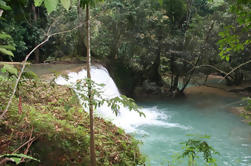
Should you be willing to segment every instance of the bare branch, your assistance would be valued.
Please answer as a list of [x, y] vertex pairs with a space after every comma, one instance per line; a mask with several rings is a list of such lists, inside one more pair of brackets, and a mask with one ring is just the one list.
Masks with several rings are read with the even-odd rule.
[[11, 153], [16, 153], [16, 152], [27, 144], [29, 144], [33, 142], [33, 141], [37, 139], [34, 137], [32, 137], [33, 130], [33, 126], [32, 129], [32, 131], [31, 129], [29, 140], [24, 143], [14, 151]]
[[5, 164], [6, 162], [11, 161], [12, 161], [12, 160], [8, 158], [4, 158], [4, 159], [0, 161], [0, 166]]
[[251, 63], [251, 60], [250, 60], [246, 62], [241, 64], [234, 68], [228, 73], [226, 73], [226, 75], [218, 82], [220, 82], [232, 73], [243, 66], [249, 64], [247, 63]]
[[[18, 84], [21, 78], [22, 74], [23, 73], [27, 63], [27, 61], [33, 52], [41, 46], [45, 44], [52, 36], [58, 35], [71, 32], [72, 31], [79, 28], [80, 27], [84, 25], [82, 24], [79, 25], [69, 30], [67, 30], [60, 32], [54, 33], [47, 36], [42, 42], [32, 49], [32, 51], [28, 54], [26, 56], [23, 62], [22, 61], [22, 65], [23, 65], [21, 70], [16, 81], [15, 85], [10, 98], [6, 107], [2, 114], [0, 115], [0, 119], [1, 121], [8, 110], [13, 99], [17, 89]], [[46, 32], [49, 33], [49, 32], [50, 31]]]
[[196, 67], [207, 67], [212, 68], [220, 73], [222, 73], [226, 75], [227, 73], [225, 71], [221, 70], [216, 67], [212, 65], [201, 65]]

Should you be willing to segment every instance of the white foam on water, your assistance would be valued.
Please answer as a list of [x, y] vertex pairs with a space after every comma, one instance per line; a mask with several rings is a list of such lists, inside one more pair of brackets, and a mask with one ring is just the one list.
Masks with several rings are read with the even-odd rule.
[[[134, 111], [130, 111], [127, 107], [120, 106], [119, 114], [116, 116], [111, 109], [105, 104], [98, 108], [97, 109], [97, 114], [105, 118], [106, 119], [110, 120], [116, 125], [122, 128], [127, 132], [136, 132], [138, 126], [145, 125], [154, 125], [169, 128], [175, 127], [184, 129], [188, 129], [188, 128], [179, 124], [175, 123], [170, 123], [166, 122], [168, 118], [167, 115], [161, 112], [155, 107], [143, 108], [139, 110], [144, 113], [147, 117], [140, 117], [138, 113]], [[104, 87], [102, 87], [102, 92], [103, 90], [102, 97], [108, 99], [120, 96], [119, 90], [113, 80], [110, 76], [107, 70], [102, 66], [91, 66], [91, 74], [92, 80], [96, 83], [100, 84], [104, 84]], [[68, 85], [72, 87], [72, 88], [76, 90], [75, 86], [78, 80], [85, 79], [87, 75], [85, 69], [77, 73], [73, 72], [68, 74], [68, 79], [64, 78], [60, 76], [55, 80], [57, 84], [62, 85]], [[84, 100], [80, 102], [84, 105]], [[82, 92], [76, 91], [78, 94]]]

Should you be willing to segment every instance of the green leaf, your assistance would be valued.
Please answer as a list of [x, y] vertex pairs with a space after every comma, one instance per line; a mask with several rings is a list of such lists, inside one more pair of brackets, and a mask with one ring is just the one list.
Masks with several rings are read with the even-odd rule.
[[0, 155], [0, 158], [9, 158], [10, 159], [17, 164], [20, 164], [22, 158], [30, 159], [36, 161], [40, 162], [40, 160], [34, 158], [23, 154], [3, 154], [5, 155]]
[[34, 3], [36, 7], [42, 6], [40, 5], [45, 1], [43, 0], [34, 0]]
[[70, 0], [61, 0], [61, 3], [66, 10], [68, 10], [71, 4]]
[[159, 4], [162, 5], [163, 5], [163, 0], [158, 0]]
[[7, 39], [11, 39], [12, 37], [9, 35], [5, 33], [0, 33], [0, 39], [4, 39], [3, 40]]
[[44, 3], [48, 13], [49, 15], [52, 11], [56, 10], [57, 4], [58, 4], [58, 0], [44, 0]]
[[0, 70], [4, 73], [9, 73], [17, 76], [17, 69], [12, 65], [4, 65], [2, 69]]
[[12, 57], [14, 57], [14, 53], [13, 55], [12, 51], [10, 51], [4, 48], [0, 47], [0, 53], [11, 56]]
[[14, 46], [12, 45], [0, 45], [0, 48], [4, 48], [10, 50], [16, 50]]
[[7, 10], [11, 10], [11, 7], [7, 5], [5, 1], [1, 0], [0, 1], [0, 9]]

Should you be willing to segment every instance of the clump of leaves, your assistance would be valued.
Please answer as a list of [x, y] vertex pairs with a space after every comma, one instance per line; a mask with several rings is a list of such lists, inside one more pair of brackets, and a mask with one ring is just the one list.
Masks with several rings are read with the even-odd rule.
[[185, 158], [185, 157], [189, 157], [189, 165], [194, 166], [195, 164], [195, 159], [198, 158], [199, 158], [199, 154], [202, 153], [204, 161], [209, 164], [211, 164], [215, 166], [217, 166], [216, 161], [212, 156], [214, 154], [220, 154], [212, 148], [206, 141], [202, 140], [202, 139], [206, 139], [210, 138], [209, 136], [205, 135], [206, 136], [202, 136], [198, 137], [201, 139], [196, 138], [191, 138], [186, 141], [182, 143], [180, 143], [184, 145], [184, 151], [180, 157]]
[[182, 153], [177, 155], [175, 161], [173, 162], [176, 162], [180, 160], [180, 159], [187, 158], [188, 160], [188, 166], [196, 166], [196, 160], [197, 160], [202, 157], [206, 164], [208, 165], [217, 166], [216, 159], [212, 156], [215, 155], [219, 155], [219, 153], [211, 146], [208, 143], [205, 139], [209, 139], [211, 137], [207, 135], [201, 135], [203, 136], [197, 135], [187, 135], [193, 138], [189, 138], [187, 141], [181, 143], [183, 146], [183, 151]]
[[251, 98], [249, 97], [247, 97], [243, 99], [246, 103], [245, 107], [243, 108], [245, 108], [245, 112], [243, 112], [243, 117], [249, 121], [249, 125], [251, 125]]
[[[109, 98], [103, 97], [103, 92], [102, 88], [104, 87], [104, 84], [99, 84], [90, 79], [87, 78], [77, 81], [77, 83], [75, 87], [76, 90], [83, 101], [87, 101], [89, 100], [88, 91], [88, 87], [92, 87], [92, 93], [91, 91], [94, 100], [92, 100], [92, 104], [96, 110], [97, 107], [99, 107], [105, 103], [110, 107], [117, 117], [118, 113], [119, 115], [119, 110], [121, 106], [128, 107], [128, 108], [131, 112], [132, 110], [137, 112], [141, 116], [145, 116], [143, 112], [140, 111], [138, 106], [137, 105], [134, 101], [134, 100], [123, 95], [117, 96], [118, 97]], [[88, 108], [88, 102], [83, 102], [85, 108]]]
[[17, 154], [13, 153], [15, 154], [8, 154], [0, 155], [0, 159], [6, 159], [7, 162], [7, 160], [13, 162], [17, 165], [21, 163], [22, 159], [28, 159], [33, 160], [39, 162], [41, 161], [37, 159], [23, 154]]

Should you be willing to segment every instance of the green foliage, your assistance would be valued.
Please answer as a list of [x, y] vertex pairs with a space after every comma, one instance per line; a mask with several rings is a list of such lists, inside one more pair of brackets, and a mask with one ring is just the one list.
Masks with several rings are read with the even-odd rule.
[[0, 52], [3, 54], [8, 55], [12, 57], [15, 55], [13, 53], [2, 46], [0, 46]]
[[92, 87], [91, 90], [92, 98], [92, 103], [91, 103], [94, 107], [95, 109], [106, 103], [113, 111], [116, 114], [114, 115], [118, 115], [121, 104], [125, 107], [128, 107], [130, 111], [132, 110], [138, 112], [140, 116], [145, 116], [139, 109], [137, 105], [134, 101], [134, 100], [123, 95], [119, 96], [121, 97], [108, 98], [104, 98], [102, 94], [103, 93], [102, 89], [104, 86], [104, 84], [99, 84], [94, 82], [93, 80], [86, 78], [87, 79], [79, 80], [78, 81], [76, 85], [76, 90], [82, 93], [79, 93], [80, 96], [83, 101], [88, 101], [83, 103], [86, 109], [90, 103], [89, 104], [88, 88], [88, 87]]
[[[191, 166], [195, 165], [193, 164], [195, 160], [195, 159], [199, 157], [199, 153], [201, 153], [203, 154], [203, 158], [205, 162], [211, 165], [217, 166], [216, 161], [212, 156], [214, 154], [220, 154], [214, 150], [207, 142], [199, 139], [193, 138], [194, 139], [189, 139], [181, 144], [185, 145], [184, 146], [184, 151], [180, 157], [183, 158], [187, 157], [192, 161], [188, 161], [191, 162]], [[208, 138], [208, 136], [206, 136], [203, 138]]]
[[103, 0], [80, 0], [80, 6], [84, 8], [85, 8], [87, 4], [93, 6], [95, 6], [97, 3], [105, 1]]
[[15, 154], [8, 154], [0, 155], [0, 158], [7, 158], [13, 162], [17, 165], [20, 164], [23, 158], [26, 159], [34, 160], [35, 161], [39, 162], [41, 161], [37, 159], [23, 154], [17, 154], [13, 153]]
[[47, 11], [49, 15], [52, 11], [56, 10], [57, 4], [58, 4], [58, 0], [44, 0], [44, 4], [47, 10]]
[[44, 5], [47, 10], [47, 11], [49, 15], [52, 11], [56, 10], [56, 8], [58, 4], [58, 0], [34, 0], [34, 2], [35, 6], [39, 7], [40, 6], [44, 3]]
[[7, 73], [8, 75], [12, 75], [17, 76], [17, 69], [12, 65], [4, 65], [2, 69], [1, 70], [2, 73]]
[[251, 98], [249, 97], [244, 98], [243, 99], [246, 103], [244, 108], [245, 110], [246, 111], [242, 112], [242, 116], [243, 116], [246, 121], [247, 119], [248, 124], [251, 125]]
[[43, 5], [41, 4], [45, 1], [43, 0], [34, 0], [35, 7], [36, 5], [37, 7]]
[[61, 0], [61, 3], [66, 10], [68, 10], [70, 8], [71, 2], [70, 0]]
[[251, 23], [251, 1], [249, 0], [244, 0], [246, 1], [240, 0], [239, 0], [232, 2], [232, 3], [229, 8], [229, 12], [235, 16], [233, 19], [238, 23], [236, 24], [229, 25], [224, 28], [224, 31], [220, 32], [219, 35], [221, 38], [218, 43], [220, 52], [219, 55], [220, 55], [222, 59], [227, 59], [225, 60], [229, 61], [231, 55], [237, 52], [241, 52], [242, 51], [251, 43], [251, 39], [250, 35], [246, 35], [244, 34], [250, 33]]
[[0, 33], [0, 39], [6, 40], [7, 39], [11, 39], [11, 36], [5, 33]]
[[[15, 46], [14, 46], [12, 41], [12, 37], [4, 32], [1, 32], [0, 30], [0, 54], [7, 55], [8, 55], [11, 60], [11, 57], [14, 57], [14, 55], [12, 51], [15, 50]], [[0, 1], [0, 9], [5, 10], [11, 10], [11, 7], [7, 5], [5, 1], [1, 0]], [[0, 17], [1, 19], [1, 15]]]
[[13, 40], [11, 36], [3, 32], [1, 33], [0, 31], [0, 54], [8, 55], [10, 57], [14, 57], [14, 55], [12, 51], [16, 50], [15, 49], [15, 45], [13, 44]]
[[251, 111], [251, 98], [250, 97], [246, 97], [248, 98], [243, 99], [247, 101], [246, 109], [247, 111]]
[[[26, 80], [19, 89], [19, 93], [22, 98], [22, 106], [23, 110], [22, 114], [17, 114], [18, 106], [18, 99], [15, 97], [8, 113], [8, 119], [0, 122], [0, 140], [4, 142], [8, 139], [8, 148], [3, 148], [0, 154], [8, 154], [8, 151], [13, 151], [22, 144], [25, 138], [29, 138], [31, 130], [31, 126], [33, 126], [33, 137], [38, 139], [31, 145], [29, 153], [30, 156], [34, 156], [40, 160], [40, 164], [45, 165], [74, 165], [78, 166], [82, 165], [89, 164], [89, 115], [83, 110], [75, 93], [70, 89], [66, 87], [56, 85], [52, 86], [48, 83], [44, 83], [33, 80]], [[99, 165], [123, 165], [127, 166], [136, 165], [140, 165], [144, 163], [144, 158], [140, 153], [138, 146], [139, 142], [111, 123], [100, 118], [95, 118], [96, 142], [97, 157]], [[0, 81], [0, 100], [3, 105], [4, 106], [8, 100], [11, 82], [7, 81]], [[22, 133], [23, 137], [13, 133]], [[22, 153], [21, 149], [18, 153]], [[29, 165], [33, 165], [30, 161]], [[35, 162], [34, 165], [39, 165]]]
[[0, 9], [7, 10], [11, 10], [11, 7], [8, 5], [7, 4], [4, 0], [0, 0]]
[[[47, 10], [48, 14], [49, 14], [53, 11], [55, 11], [58, 5], [58, 2], [59, 0], [34, 0], [35, 7], [36, 5], [37, 7], [41, 6], [43, 3], [44, 5]], [[60, 1], [63, 7], [67, 10], [68, 10], [71, 4], [71, 0], [60, 0]]]
[[219, 155], [219, 153], [214, 150], [205, 140], [211, 138], [207, 135], [198, 136], [194, 135], [186, 135], [194, 138], [189, 138], [187, 141], [180, 143], [185, 146], [183, 146], [183, 150], [182, 154], [177, 154], [175, 158], [176, 158], [173, 162], [169, 162], [170, 166], [177, 162], [181, 159], [186, 158], [188, 159], [188, 166], [196, 166], [196, 160], [197, 160], [201, 157], [203, 157], [203, 161], [204, 160], [206, 165], [208, 165], [217, 166], [216, 159], [212, 156], [215, 155]]
[[[12, 65], [5, 64], [1, 69], [1, 72], [5, 74], [7, 74], [8, 78], [17, 78], [18, 76], [18, 69]], [[22, 80], [23, 79], [38, 79], [38, 77], [34, 72], [25, 70], [22, 75], [21, 78], [21, 82]]]

